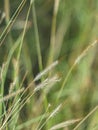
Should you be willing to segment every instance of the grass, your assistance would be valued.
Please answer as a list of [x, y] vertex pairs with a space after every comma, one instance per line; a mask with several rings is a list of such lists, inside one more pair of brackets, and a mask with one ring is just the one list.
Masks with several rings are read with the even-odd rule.
[[88, 1], [81, 1], [75, 0], [74, 3], [67, 1], [52, 0], [44, 1], [25, 0], [19, 1], [13, 1], [5, 0], [3, 4], [4, 8], [4, 11], [2, 11], [0, 22], [0, 130], [59, 130], [97, 130], [98, 128], [98, 114], [97, 90], [98, 92], [97, 83], [98, 85], [97, 78], [98, 75], [97, 70], [97, 51], [98, 47], [97, 34], [97, 11], [98, 5], [97, 1], [93, 1], [91, 5]]

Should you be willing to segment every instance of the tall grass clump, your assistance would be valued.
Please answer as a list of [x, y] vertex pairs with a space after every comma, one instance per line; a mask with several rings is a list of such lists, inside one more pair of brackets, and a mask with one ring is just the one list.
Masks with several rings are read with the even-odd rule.
[[48, 1], [42, 0], [28, 0], [30, 1], [24, 0], [19, 1], [11, 0], [0, 1], [0, 130], [98, 130], [98, 103], [97, 99], [98, 87], [97, 88], [98, 82], [98, 74], [97, 69], [98, 65], [98, 61], [97, 57], [98, 53], [98, 44], [97, 35], [98, 25], [97, 27], [98, 19], [97, 15], [98, 7], [98, 1], [81, 0], [83, 1], [75, 0], [74, 2], [67, 0], [46, 0]]

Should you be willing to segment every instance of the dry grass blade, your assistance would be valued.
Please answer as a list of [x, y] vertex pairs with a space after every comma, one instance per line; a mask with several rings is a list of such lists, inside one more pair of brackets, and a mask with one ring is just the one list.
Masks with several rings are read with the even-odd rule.
[[[36, 128], [36, 130], [38, 130], [39, 127], [41, 123], [44, 118], [43, 115], [39, 122]], [[47, 108], [44, 114], [47, 115], [49, 109], [51, 105], [52, 104], [48, 104]]]
[[78, 56], [73, 64], [67, 74], [62, 84], [61, 89], [58, 95], [57, 100], [58, 102], [58, 98], [59, 99], [63, 89], [68, 80], [69, 77], [71, 73], [75, 67], [82, 59], [83, 58], [87, 55], [88, 51], [93, 47], [95, 47], [95, 46], [98, 42], [96, 39], [93, 43], [86, 47], [88, 48], [84, 49], [84, 51]]
[[[8, 111], [8, 114], [6, 115], [7, 119], [6, 117], [3, 123], [1, 127], [0, 125], [0, 130], [3, 130], [11, 116], [15, 111], [14, 111], [18, 106], [18, 102], [16, 102], [16, 105], [15, 103], [10, 113]], [[18, 99], [19, 101], [20, 103], [20, 99]]]
[[4, 101], [8, 100], [13, 97], [23, 92], [24, 88], [21, 89], [16, 91], [12, 93], [11, 93], [8, 95], [0, 99], [0, 103]]
[[75, 61], [75, 63], [73, 64], [75, 64], [79, 63], [82, 58], [86, 55], [89, 50], [90, 49], [95, 46], [98, 42], [96, 39], [95, 41], [86, 48]]
[[62, 106], [62, 104], [60, 104], [60, 105], [56, 107], [50, 115], [46, 120], [41, 126], [38, 130], [41, 130], [46, 123], [47, 123], [49, 119], [53, 118], [58, 112], [61, 108]]
[[49, 119], [56, 115], [60, 109], [62, 105], [61, 103], [55, 110], [54, 108], [54, 110], [50, 115], [48, 119]]
[[55, 130], [66, 127], [80, 121], [82, 119], [72, 119], [74, 120], [69, 120], [58, 124], [54, 126], [51, 128], [49, 129], [51, 130]]
[[19, 14], [23, 8], [26, 2], [26, 0], [22, 0], [22, 1], [19, 6], [10, 20], [6, 27], [2, 33], [0, 37], [0, 48], [3, 43], [5, 39], [11, 28]]
[[54, 83], [61, 81], [60, 80], [58, 75], [56, 75], [50, 78], [45, 79], [42, 83], [37, 86], [36, 87], [34, 90], [34, 92], [39, 91], [37, 90], [43, 89], [46, 85], [50, 85]]
[[[42, 76], [46, 75], [51, 70], [56, 66], [58, 65], [59, 61], [57, 60], [47, 67], [48, 67], [38, 74], [37, 76], [34, 78], [34, 80], [31, 81], [31, 83], [29, 84], [23, 92], [21, 96], [21, 97], [27, 92], [28, 89], [31, 88], [32, 86], [34, 86], [34, 82], [38, 81]], [[43, 82], [40, 84], [41, 87], [43, 85]], [[44, 82], [44, 85], [45, 85], [45, 82]], [[59, 81], [59, 79], [57, 79]], [[34, 90], [34, 91], [36, 91]], [[59, 76], [58, 76], [59, 77]], [[45, 80], [44, 80], [45, 81]]]
[[5, 17], [5, 12], [2, 13], [0, 10], [0, 16], [1, 14], [0, 20], [0, 24], [1, 24]]
[[79, 128], [80, 125], [90, 116], [98, 109], [98, 104], [87, 116], [83, 118], [84, 119], [79, 122], [79, 124], [72, 130], [77, 130], [75, 129]]
[[46, 74], [52, 69], [56, 66], [57, 66], [59, 62], [58, 61], [57, 59], [56, 61], [55, 61], [45, 69], [36, 76], [34, 80], [35, 81], [39, 80], [42, 76]]
[[[2, 127], [3, 129], [5, 126], [5, 124], [11, 122], [12, 119], [16, 116], [16, 115], [23, 107], [30, 99], [36, 92], [43, 88], [52, 81], [52, 83], [54, 79], [54, 82], [58, 82], [60, 80], [56, 78], [58, 77], [53, 77], [49, 79], [47, 81], [47, 78], [44, 82], [43, 84], [43, 81], [40, 85], [36, 86], [39, 88], [36, 89], [24, 98], [20, 103], [18, 107], [15, 107], [13, 107], [7, 118], [3, 124]], [[59, 109], [60, 109], [61, 105], [59, 105], [51, 114], [48, 118], [46, 122], [45, 123], [56, 114]], [[18, 104], [20, 100], [20, 97], [19, 100], [15, 103], [15, 106], [16, 106], [17, 103]], [[8, 120], [11, 116], [12, 114], [13, 116], [13, 118], [12, 117], [8, 122]], [[22, 98], [23, 94], [23, 92], [21, 96]], [[14, 116], [13, 114], [14, 112]]]

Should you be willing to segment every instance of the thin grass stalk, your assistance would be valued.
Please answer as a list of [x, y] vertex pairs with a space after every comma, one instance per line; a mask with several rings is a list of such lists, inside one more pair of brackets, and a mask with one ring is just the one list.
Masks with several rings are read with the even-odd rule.
[[84, 121], [88, 118], [97, 110], [98, 110], [98, 104], [91, 112], [87, 114], [88, 115], [84, 117], [83, 120], [81, 120], [78, 124], [73, 130], [77, 130], [80, 126], [81, 125], [82, 125]]
[[[20, 102], [19, 106], [17, 105], [17, 107], [15, 107], [15, 108], [13, 107], [14, 109], [12, 109], [12, 111], [9, 113], [9, 115], [7, 116], [6, 124], [9, 124], [16, 117], [17, 113], [19, 113], [20, 110], [24, 107], [24, 105], [26, 104], [26, 102], [28, 102], [30, 99], [36, 92], [39, 91], [39, 89], [43, 89], [45, 87], [45, 84], [48, 84], [48, 83], [45, 83], [45, 84], [42, 83], [39, 85], [42, 86], [42, 84], [43, 84], [43, 87], [41, 87], [39, 88], [39, 86], [38, 87], [39, 89], [36, 90], [36, 88], [33, 90], [33, 92], [32, 92], [28, 95], [20, 102], [20, 99], [21, 97], [16, 102], [15, 104], [13, 104], [13, 106], [17, 104]], [[12, 118], [9, 120], [10, 117]], [[13, 117], [11, 117], [11, 114]], [[5, 127], [4, 125], [3, 127]], [[52, 115], [51, 115], [52, 118]], [[19, 109], [17, 110], [17, 109]], [[50, 118], [50, 116], [49, 117]], [[51, 79], [50, 79], [51, 80]], [[54, 115], [54, 114], [53, 114]], [[8, 117], [9, 117], [9, 118]], [[9, 120], [9, 121], [8, 120]], [[8, 121], [8, 122], [7, 121]]]
[[0, 103], [8, 100], [13, 97], [14, 97], [19, 94], [23, 92], [24, 90], [24, 88], [23, 88], [21, 89], [20, 89], [14, 92], [7, 95], [0, 99]]
[[80, 121], [80, 119], [72, 119], [74, 120], [69, 120], [64, 122], [58, 123], [60, 124], [55, 125], [48, 130], [55, 130], [67, 127], [76, 123]]
[[54, 5], [53, 14], [52, 21], [51, 30], [50, 43], [50, 50], [49, 54], [48, 63], [47, 62], [48, 65], [52, 63], [54, 61], [55, 53], [54, 55], [55, 49], [56, 42], [55, 44], [56, 39], [55, 41], [56, 35], [56, 22], [57, 16], [59, 5], [59, 0], [54, 0]]
[[65, 78], [61, 86], [60, 92], [58, 93], [57, 100], [58, 101], [60, 97], [64, 87], [65, 87], [66, 84], [70, 76], [70, 75], [77, 64], [79, 64], [79, 63], [83, 57], [84, 58], [87, 54], [88, 52], [92, 47], [96, 47], [95, 46], [98, 42], [96, 39], [93, 43], [88, 46], [87, 47], [76, 59], [74, 63], [68, 72], [66, 77]]
[[53, 111], [52, 113], [51, 111], [51, 114], [49, 116], [41, 126], [41, 127], [37, 129], [40, 130], [41, 130], [46, 123], [57, 114], [60, 109], [62, 105], [62, 104], [58, 105]]
[[[1, 71], [1, 91], [0, 89], [1, 94], [1, 98], [3, 98], [4, 90], [4, 86], [7, 73], [9, 66], [10, 62], [14, 52], [18, 46], [19, 44], [19, 40], [20, 40], [19, 38], [17, 42], [16, 40], [16, 42], [12, 48], [11, 49], [8, 56], [5, 68], [3, 68], [5, 69]], [[2, 102], [0, 105], [0, 116], [2, 113]]]
[[[5, 14], [6, 18], [5, 16], [6, 25], [9, 23], [10, 19], [10, 1], [8, 0], [4, 0], [4, 6], [5, 12], [6, 16]], [[11, 32], [9, 32], [8, 39], [9, 47], [8, 45], [9, 49], [12, 47], [13, 43], [12, 36], [11, 37]]]
[[[0, 130], [4, 129], [5, 127], [8, 123], [9, 118], [11, 117], [11, 113], [9, 113], [6, 117], [6, 118], [3, 123], [1, 127], [0, 126]], [[14, 103], [14, 107], [12, 109], [13, 113], [15, 111], [13, 110], [17, 108], [17, 105], [18, 101], [15, 105]]]
[[[4, 84], [5, 82], [6, 76], [10, 62], [13, 55], [17, 47], [18, 47], [21, 40], [21, 34], [20, 36], [15, 43], [11, 49], [8, 56], [5, 69], [4, 68], [4, 72], [0, 72], [3, 73], [3, 78], [1, 75], [2, 78], [0, 79], [3, 79], [1, 86], [2, 85], [1, 89], [2, 88], [4, 88]], [[2, 96], [1, 100], [4, 99]], [[12, 94], [15, 95], [17, 93], [13, 94], [15, 93]], [[3, 91], [5, 89], [1, 90]], [[1, 108], [0, 111], [2, 110]], [[5, 111], [4, 113], [6, 114]], [[22, 90], [23, 92], [23, 89]], [[19, 91], [19, 90], [18, 89], [18, 91]], [[7, 97], [6, 96], [6, 98], [7, 98]], [[10, 97], [9, 96], [9, 98], [10, 98]], [[2, 104], [1, 103], [1, 105], [2, 105]]]
[[8, 23], [10, 19], [10, 5], [9, 0], [4, 0], [4, 5], [6, 17], [5, 16], [6, 20], [6, 23]]
[[20, 13], [24, 6], [27, 0], [22, 0], [22, 1], [13, 15], [10, 20], [6, 27], [2, 33], [0, 37], [0, 48], [3, 43], [6, 37], [10, 30], [16, 19]]
[[[43, 68], [42, 65], [42, 61], [41, 52], [39, 39], [38, 30], [37, 21], [35, 9], [34, 3], [32, 7], [34, 21], [35, 35], [36, 40], [37, 52], [38, 58], [39, 68], [41, 72]], [[52, 31], [51, 36], [51, 42], [52, 42], [51, 45], [53, 43], [54, 45], [54, 41], [52, 41], [53, 39], [55, 31], [55, 22], [56, 24], [55, 20], [56, 22], [56, 18], [54, 15], [53, 20], [53, 24], [52, 29], [51, 33]], [[47, 108], [48, 104], [47, 97], [46, 99], [46, 94], [43, 92], [42, 92], [45, 98], [44, 102], [45, 110]], [[57, 10], [56, 5], [56, 1], [55, 4], [54, 14], [55, 16], [57, 12], [56, 8]], [[43, 77], [40, 79], [43, 80]], [[52, 36], [53, 34], [53, 38]], [[57, 2], [58, 4], [58, 1]], [[52, 62], [51, 61], [51, 63], [52, 63]]]
[[[37, 75], [34, 79], [35, 80], [32, 80], [26, 88], [21, 95], [21, 98], [28, 90], [28, 89], [32, 87], [33, 85], [34, 87], [34, 82], [38, 81], [41, 77], [45, 75], [56, 66], [58, 65], [59, 61], [58, 60], [56, 61], [44, 70]], [[20, 86], [21, 86], [21, 85], [20, 84]]]
[[[31, 8], [31, 3], [30, 5], [27, 13], [26, 20], [23, 32], [20, 45], [19, 48], [17, 56], [17, 62], [15, 68], [14, 81], [16, 80], [16, 89], [19, 89], [20, 88], [18, 76], [19, 74], [18, 75], [19, 70], [18, 72], [19, 66], [19, 61], [21, 53], [23, 42], [25, 36], [27, 24], [30, 12]], [[15, 129], [17, 122], [19, 114], [18, 112], [13, 122], [13, 124], [14, 124], [16, 125], [12, 125], [14, 126], [14, 130]], [[14, 103], [15, 102], [19, 99], [19, 97], [18, 95], [15, 101], [14, 99]], [[19, 104], [18, 105], [19, 107]]]
[[[44, 117], [43, 115], [39, 122], [36, 128], [35, 129], [35, 130], [39, 130], [38, 129], [41, 123], [44, 118]], [[50, 104], [49, 104], [44, 114], [47, 115], [48, 110], [50, 106]]]
[[[8, 69], [10, 62], [14, 52], [18, 46], [20, 42], [20, 36], [19, 39], [15, 43], [11, 49], [8, 55], [7, 62], [6, 62], [6, 66], [4, 70], [1, 70], [1, 79], [2, 81], [1, 81], [1, 88], [2, 90], [1, 91], [2, 91], [2, 93], [4, 93], [4, 84], [5, 84], [6, 74], [7, 74]], [[0, 103], [0, 113], [1, 113], [0, 115], [2, 114], [2, 110], [3, 108], [2, 108], [2, 103]], [[2, 119], [3, 117], [6, 114], [6, 112], [4, 112], [3, 116], [2, 116]], [[1, 99], [3, 98], [3, 95]], [[1, 117], [1, 116], [0, 116]]]
[[[6, 123], [7, 125], [11, 123], [13, 123], [14, 120], [17, 116], [19, 114], [20, 111], [24, 106], [26, 102], [28, 102], [30, 98], [34, 95], [34, 92], [28, 95], [27, 97], [25, 97], [25, 99], [20, 102], [20, 98], [18, 98], [16, 102], [15, 105], [13, 104], [13, 106], [16, 106], [16, 107], [13, 107], [11, 111], [7, 117], [4, 123], [3, 123], [3, 125], [1, 126], [1, 128], [5, 128]], [[15, 123], [17, 122], [17, 118]], [[19, 104], [19, 102], [21, 103]], [[11, 120], [10, 117], [11, 117]], [[13, 125], [12, 125], [13, 128]], [[15, 124], [14, 127], [15, 127]], [[16, 105], [17, 105], [17, 106]], [[11, 116], [12, 116], [12, 117]], [[9, 119], [10, 119], [10, 120]]]
[[[1, 15], [0, 21], [0, 25], [1, 24], [5, 17], [5, 13], [4, 11]], [[1, 14], [1, 10], [0, 12]]]
[[24, 128], [31, 126], [30, 125], [35, 123], [36, 122], [41, 121], [39, 120], [44, 119], [49, 115], [46, 114], [42, 114], [44, 115], [41, 115], [32, 119], [25, 122], [21, 124], [16, 127], [16, 130], [20, 130]]
[[[24, 98], [20, 104], [19, 104], [21, 108], [22, 110], [22, 108], [26, 102], [30, 99], [30, 95], [29, 94], [28, 96]], [[21, 99], [24, 94], [28, 89], [29, 88], [31, 87], [34, 82], [33, 80], [28, 86], [22, 93], [20, 97]], [[32, 97], [35, 92], [36, 94], [36, 91], [38, 91], [38, 90], [43, 88], [44, 86], [42, 88], [42, 85], [40, 85], [41, 87], [38, 86], [38, 89], [36, 90], [36, 87], [34, 90], [32, 94], [31, 95]], [[48, 80], [50, 83], [52, 79], [53, 80], [55, 78], [48, 79]], [[21, 100], [17, 100], [15, 104], [20, 101]], [[57, 82], [61, 80], [57, 80], [55, 79], [57, 81], [53, 81], [55, 82], [58, 81]], [[47, 82], [44, 84], [49, 84]], [[42, 84], [44, 85], [43, 82]], [[28, 98], [29, 98], [29, 99], [28, 100]], [[13, 105], [14, 107], [14, 104]], [[21, 107], [21, 105], [22, 105], [22, 106]], [[16, 109], [17, 111], [17, 108]]]

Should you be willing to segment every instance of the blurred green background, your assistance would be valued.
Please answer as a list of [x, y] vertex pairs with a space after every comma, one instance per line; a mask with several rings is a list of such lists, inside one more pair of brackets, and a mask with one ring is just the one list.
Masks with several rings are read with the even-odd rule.
[[[74, 63], [77, 57], [82, 53], [85, 48], [91, 44], [97, 39], [98, 27], [98, 0], [59, 0], [57, 15], [54, 14], [54, 9], [55, 5], [58, 0], [38, 0], [34, 1], [38, 31], [38, 36], [36, 39], [36, 34], [34, 26], [34, 15], [32, 9], [31, 9], [28, 20], [26, 33], [23, 42], [21, 54], [20, 58], [19, 73], [19, 82], [21, 83], [22, 79], [26, 72], [28, 72], [22, 87], [26, 87], [32, 80], [41, 70], [41, 67], [39, 66], [38, 53], [37, 51], [38, 47], [36, 43], [39, 39], [41, 53], [42, 63], [42, 71], [51, 63], [56, 60], [62, 59], [59, 63], [53, 70], [51, 75], [56, 74], [60, 74], [61, 81], [55, 84], [49, 89], [47, 93], [43, 96], [43, 92], [42, 91], [35, 94], [31, 99], [24, 107], [20, 112], [18, 121], [17, 126], [25, 122], [40, 116], [41, 114], [45, 113], [48, 104], [51, 103], [51, 108], [49, 108], [49, 112], [55, 108], [58, 104], [62, 103], [64, 104], [61, 111], [42, 128], [42, 130], [47, 130], [56, 124], [67, 120], [81, 118], [85, 117], [98, 103], [98, 57], [97, 59], [98, 51], [98, 45], [90, 49], [80, 62], [80, 63], [75, 66], [68, 79], [57, 103], [56, 100], [64, 80], [71, 67]], [[8, 55], [12, 47], [15, 43], [23, 31], [25, 24], [27, 13], [30, 6], [30, 1], [28, 0], [25, 4], [23, 8], [20, 12], [18, 16], [2, 44], [0, 47], [0, 67], [7, 61]], [[0, 0], [0, 7], [1, 15], [5, 12], [5, 17], [0, 24], [0, 36], [5, 28], [21, 2], [21, 0]], [[10, 94], [9, 93], [10, 84], [13, 82], [14, 68], [16, 62], [17, 50], [16, 50], [12, 58], [8, 69], [4, 87], [4, 95]], [[96, 110], [79, 128], [79, 130], [98, 130], [98, 113]], [[27, 123], [30, 125], [23, 125], [23, 130], [35, 129], [38, 124], [37, 120], [35, 123]], [[53, 44], [53, 57], [52, 61], [48, 62], [51, 57], [51, 44]], [[64, 130], [69, 130], [73, 129], [76, 125], [64, 128]], [[45, 100], [44, 96], [47, 98], [47, 104], [45, 108]], [[36, 84], [40, 83], [44, 80], [41, 80], [35, 83]], [[51, 41], [52, 37], [55, 39], [53, 43]], [[54, 33], [51, 32], [54, 27]], [[30, 91], [34, 91], [31, 88]], [[2, 41], [3, 38], [0, 39]], [[45, 77], [42, 78], [45, 79]]]

